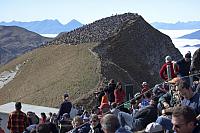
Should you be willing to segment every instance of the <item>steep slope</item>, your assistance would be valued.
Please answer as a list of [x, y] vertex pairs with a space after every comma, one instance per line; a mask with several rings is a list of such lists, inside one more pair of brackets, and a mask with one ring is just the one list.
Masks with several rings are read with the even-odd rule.
[[101, 59], [102, 63], [101, 71], [103, 76], [104, 76], [108, 79], [112, 78], [128, 83], [134, 83], [135, 89], [139, 89], [141, 82], [145, 81], [149, 82], [151, 86], [162, 81], [159, 76], [159, 71], [166, 55], [170, 55], [175, 60], [182, 58], [181, 54], [178, 50], [173, 44], [170, 38], [152, 27], [140, 16], [137, 20], [133, 21], [131, 20], [127, 22], [120, 28], [119, 32], [114, 35], [101, 43], [101, 44], [93, 50], [98, 53]]
[[25, 53], [26, 52], [38, 47], [46, 42], [51, 40], [50, 38], [46, 38], [41, 36], [40, 35], [22, 28], [14, 26], [0, 26], [0, 64], [4, 64], [15, 57]]
[[[17, 64], [22, 64], [15, 78], [1, 89], [0, 90], [0, 104], [6, 103], [12, 101], [21, 101], [27, 103], [38, 105], [42, 105], [54, 107], [58, 106], [62, 100], [62, 95], [66, 92], [70, 93], [70, 98], [73, 102], [77, 103], [77, 102], [81, 103], [85, 102], [87, 103], [91, 102], [92, 98], [88, 98], [94, 92], [92, 91], [98, 83], [100, 76], [99, 61], [89, 50], [96, 44], [84, 44], [86, 45], [73, 46], [61, 45], [55, 46], [57, 45], [37, 49], [30, 52], [10, 62], [4, 66], [0, 68], [0, 73], [1, 73], [7, 70], [13, 70]], [[82, 99], [86, 99], [83, 101]], [[89, 99], [90, 101], [86, 100]]]

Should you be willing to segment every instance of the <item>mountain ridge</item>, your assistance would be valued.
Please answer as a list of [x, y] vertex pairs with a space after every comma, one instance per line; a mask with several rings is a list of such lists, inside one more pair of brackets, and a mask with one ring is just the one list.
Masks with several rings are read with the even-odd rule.
[[130, 84], [130, 82], [133, 86], [131, 92], [135, 92], [140, 91], [141, 83], [144, 81], [148, 82], [151, 88], [156, 84], [161, 82], [158, 71], [165, 61], [165, 56], [170, 55], [175, 60], [183, 57], [175, 46], [174, 46], [170, 37], [162, 33], [150, 25], [139, 14], [125, 13], [127, 14], [116, 15], [98, 20], [93, 23], [74, 30], [68, 33], [64, 33], [57, 37], [48, 45], [41, 47], [21, 56], [10, 62], [4, 67], [0, 67], [0, 72], [12, 67], [28, 59], [28, 62], [23, 65], [15, 78], [10, 83], [5, 85], [0, 91], [0, 103], [5, 103], [11, 100], [14, 101], [20, 101], [24, 103], [28, 103], [53, 107], [57, 107], [62, 100], [61, 96], [67, 91], [70, 95], [70, 99], [75, 103], [86, 106], [93, 106], [96, 100], [93, 92], [103, 85], [105, 80], [115, 79], [115, 81], [122, 81], [123, 85]]
[[159, 22], [155, 22], [151, 23], [152, 26], [157, 29], [173, 30], [179, 30], [194, 29], [200, 29], [200, 21], [189, 21], [187, 22], [181, 22], [171, 23]]
[[39, 34], [58, 34], [58, 33], [66, 31], [67, 32], [82, 26], [84, 25], [82, 24], [78, 21], [74, 19], [69, 22], [66, 24], [61, 24], [57, 19], [53, 20], [49, 19], [44, 19], [46, 20], [38, 21], [23, 22], [19, 21], [4, 22], [0, 22], [0, 25], [7, 26], [18, 26], [29, 30], [35, 32]]

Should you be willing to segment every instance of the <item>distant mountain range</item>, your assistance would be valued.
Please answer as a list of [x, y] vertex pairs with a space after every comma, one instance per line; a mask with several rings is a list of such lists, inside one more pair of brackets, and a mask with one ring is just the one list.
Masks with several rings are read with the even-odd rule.
[[199, 39], [200, 41], [200, 30], [197, 31], [180, 37], [178, 38], [191, 39]]
[[[58, 34], [62, 32], [68, 32], [80, 27], [84, 26], [83, 25], [82, 23], [74, 19], [72, 20], [68, 23], [63, 25], [57, 20], [45, 19], [47, 20], [37, 21], [23, 22], [19, 21], [5, 22], [0, 22], [0, 25], [5, 26], [17, 26], [28, 29], [29, 30], [35, 32], [39, 34]], [[157, 29], [174, 30], [178, 30], [195, 29], [200, 29], [200, 21], [191, 21], [187, 22], [183, 22], [171, 23], [157, 22], [151, 23], [152, 26]]]
[[84, 25], [82, 24], [76, 20], [74, 19], [70, 21], [70, 22], [65, 25], [61, 24], [58, 20], [52, 20], [46, 19], [48, 20], [39, 21], [23, 22], [18, 21], [6, 22], [0, 22], [0, 25], [5, 26], [18, 26], [26, 29], [37, 33], [40, 34], [57, 34], [61, 32], [67, 32], [73, 30], [82, 26]]
[[195, 44], [197, 45], [186, 45], [183, 47], [199, 47], [200, 49], [200, 44]]
[[183, 22], [171, 23], [157, 22], [151, 23], [152, 26], [157, 29], [173, 30], [179, 30], [194, 29], [200, 29], [200, 21], [191, 21], [187, 22]]

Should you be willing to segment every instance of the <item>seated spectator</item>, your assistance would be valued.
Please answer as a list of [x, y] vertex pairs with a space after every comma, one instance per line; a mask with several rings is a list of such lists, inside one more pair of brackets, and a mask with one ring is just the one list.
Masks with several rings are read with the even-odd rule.
[[115, 102], [111, 104], [111, 108], [110, 112], [115, 115], [118, 116], [118, 114], [120, 111], [117, 107], [117, 102], [116, 104]]
[[36, 130], [37, 124], [31, 124], [33, 125], [29, 125], [28, 128], [27, 126], [23, 133], [29, 133], [34, 130]]
[[60, 120], [59, 129], [60, 127], [60, 132], [63, 133], [67, 132], [73, 129], [73, 127], [71, 123], [72, 121], [69, 114], [68, 113], [64, 113]]
[[134, 116], [133, 116], [130, 114], [122, 112], [119, 112], [118, 117], [120, 123], [122, 127], [128, 126], [130, 127], [132, 131], [136, 131], [143, 130], [149, 123], [154, 122], [157, 118], [157, 105], [158, 99], [157, 97], [153, 97], [150, 102], [150, 105], [145, 107], [137, 112], [136, 112]]
[[84, 125], [83, 120], [80, 116], [75, 116], [73, 119], [72, 124], [74, 129], [70, 132], [73, 133], [88, 133], [90, 130], [90, 124], [89, 123], [85, 123]]
[[176, 107], [173, 112], [172, 114], [172, 118], [173, 130], [177, 133], [200, 133], [200, 127], [197, 123], [196, 116], [197, 116], [194, 110], [191, 108], [187, 106], [179, 106], [181, 107]]
[[39, 118], [34, 112], [28, 111], [27, 113], [27, 117], [29, 121], [29, 123], [30, 125], [35, 124], [39, 124]]
[[90, 116], [89, 112], [86, 110], [85, 109], [82, 115], [81, 116], [83, 120], [85, 118], [83, 117], [88, 118], [89, 121], [89, 116]]
[[155, 85], [155, 86], [152, 91], [154, 96], [159, 97], [163, 96], [165, 94], [169, 91], [169, 87], [168, 83], [164, 82], [161, 84], [159, 84]]
[[50, 120], [50, 122], [51, 122], [55, 124], [59, 123], [58, 122], [57, 118], [57, 114], [55, 113], [54, 112]]
[[71, 119], [69, 114], [68, 113], [64, 113], [60, 120], [60, 123], [63, 124], [68, 124], [70, 121], [70, 124], [72, 120]]
[[130, 101], [131, 105], [131, 109], [130, 110], [133, 115], [139, 110], [139, 108], [137, 104], [135, 99], [133, 99]]
[[149, 90], [149, 87], [147, 82], [143, 82], [142, 84], [141, 93], [142, 95]]
[[153, 123], [149, 123], [146, 128], [145, 131], [145, 133], [164, 133], [164, 129], [163, 129], [162, 125], [159, 124], [155, 122], [151, 122]]
[[142, 100], [142, 96], [140, 92], [139, 92], [135, 94], [134, 97], [137, 107], [139, 104], [139, 102], [140, 104]]
[[158, 106], [159, 112], [166, 113], [164, 114], [171, 115], [172, 113], [172, 111], [170, 111], [172, 107], [179, 105], [181, 101], [181, 97], [178, 92], [177, 89], [177, 88], [174, 82], [177, 82], [178, 83], [180, 79], [181, 78], [177, 78], [175, 79], [174, 77], [173, 81], [170, 82], [170, 89], [167, 93], [163, 95], [159, 98], [159, 102]]
[[[197, 115], [196, 119], [199, 120], [200, 120], [200, 97], [199, 93], [194, 93], [191, 88], [189, 84], [190, 82], [188, 78], [183, 78], [177, 82], [177, 88], [178, 94], [179, 94], [184, 98], [182, 99], [181, 100], [181, 106], [188, 106], [194, 109]], [[172, 129], [171, 117], [160, 116], [156, 121], [158, 123], [162, 125], [165, 129], [170, 130]], [[173, 113], [173, 109], [172, 107], [172, 111]]]
[[90, 117], [85, 115], [83, 118], [83, 123], [88, 123], [90, 119], [88, 118]]
[[120, 124], [118, 119], [115, 115], [111, 114], [106, 114], [101, 120], [102, 130], [103, 128], [104, 133], [132, 133], [128, 131], [124, 128], [120, 128]]
[[147, 106], [147, 104], [148, 106], [151, 99], [151, 93], [150, 92], [146, 92], [145, 94], [144, 92], [144, 97], [139, 105], [140, 108], [143, 108]]
[[46, 118], [46, 122], [50, 122], [50, 120], [51, 120], [53, 115], [52, 112], [47, 113], [50, 115]]
[[43, 111], [41, 114], [40, 124], [46, 123], [46, 119], [47, 119], [46, 115]]
[[92, 108], [91, 113], [91, 114], [95, 114], [99, 115], [100, 113], [100, 109], [96, 106]]
[[55, 124], [51, 123], [42, 123], [44, 124], [39, 124], [36, 128], [36, 133], [58, 133], [58, 131]]
[[98, 115], [94, 114], [93, 113], [90, 117], [90, 125], [91, 123], [90, 128], [91, 128], [89, 132], [90, 133], [104, 133], [102, 129], [102, 127], [100, 123], [100, 118], [99, 120]]
[[101, 112], [102, 116], [103, 115], [109, 112], [110, 110], [110, 105], [107, 103], [103, 103], [105, 104], [101, 104], [101, 106], [99, 108]]

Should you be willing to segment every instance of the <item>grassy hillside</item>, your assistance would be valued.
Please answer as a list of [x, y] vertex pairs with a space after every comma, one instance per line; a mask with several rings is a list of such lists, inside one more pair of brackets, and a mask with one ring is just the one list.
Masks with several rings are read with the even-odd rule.
[[[13, 70], [17, 64], [23, 64], [20, 69], [15, 78], [0, 90], [0, 104], [6, 103], [12, 101], [21, 101], [27, 103], [38, 105], [42, 105], [54, 107], [58, 106], [62, 100], [61, 96], [62, 96], [64, 92], [68, 92], [72, 101], [76, 99], [81, 100], [75, 102], [82, 102], [82, 96], [86, 101], [87, 97], [89, 100], [89, 94], [92, 94], [92, 91], [98, 83], [100, 76], [100, 63], [98, 59], [88, 50], [92, 48], [96, 45], [92, 44], [86, 44], [84, 45], [54, 45], [43, 48], [40, 48], [26, 54], [12, 61], [8, 64], [4, 66], [0, 67], [0, 73], [6, 70]], [[22, 62], [26, 61], [26, 63]]]

